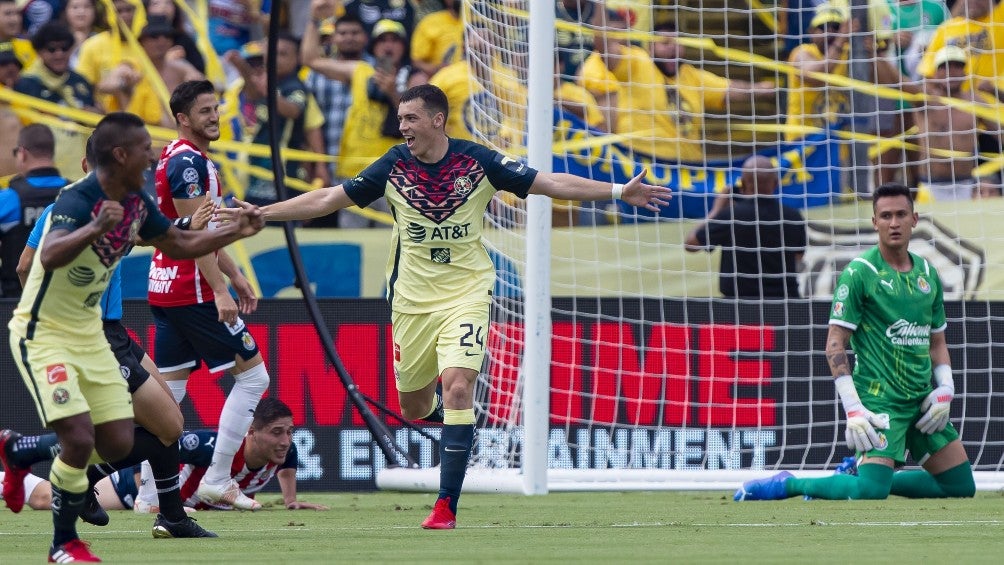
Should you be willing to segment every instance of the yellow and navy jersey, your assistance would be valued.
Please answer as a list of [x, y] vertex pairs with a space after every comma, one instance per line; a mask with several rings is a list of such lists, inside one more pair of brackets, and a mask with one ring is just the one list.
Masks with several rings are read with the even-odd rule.
[[466, 140], [450, 139], [447, 154], [435, 164], [424, 163], [415, 158], [404, 144], [396, 145], [381, 158], [343, 185], [348, 196], [361, 208], [385, 196], [396, 219], [392, 235], [392, 252], [387, 265], [387, 298], [394, 311], [411, 314], [428, 313], [468, 303], [488, 303], [495, 276], [494, 266], [482, 241], [483, 216], [496, 191], [503, 190], [525, 199], [537, 174], [536, 170], [486, 147]]
[[11, 332], [27, 339], [87, 347], [107, 345], [102, 328], [100, 300], [120, 259], [128, 254], [138, 239], [153, 240], [169, 230], [170, 222], [159, 210], [151, 197], [143, 192], [131, 193], [120, 201], [124, 209], [124, 217], [119, 224], [92, 243], [68, 264], [50, 271], [45, 270], [39, 262], [48, 236], [57, 230], [73, 231], [89, 224], [107, 198], [93, 173], [62, 190], [50, 213], [22, 296], [9, 324]]

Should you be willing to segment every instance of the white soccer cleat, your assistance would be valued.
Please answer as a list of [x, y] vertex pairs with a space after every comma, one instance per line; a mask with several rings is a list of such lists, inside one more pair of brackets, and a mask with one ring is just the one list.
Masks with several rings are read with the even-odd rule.
[[211, 484], [201, 481], [196, 492], [197, 497], [207, 504], [216, 505], [225, 504], [237, 509], [254, 511], [261, 508], [261, 504], [245, 495], [234, 480], [230, 479], [220, 484]]

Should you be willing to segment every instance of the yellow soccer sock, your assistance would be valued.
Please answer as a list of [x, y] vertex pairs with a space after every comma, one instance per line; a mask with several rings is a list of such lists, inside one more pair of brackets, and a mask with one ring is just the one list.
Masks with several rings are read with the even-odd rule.
[[52, 546], [56, 547], [77, 538], [76, 522], [85, 503], [88, 484], [86, 469], [78, 469], [67, 464], [58, 456], [54, 461], [49, 476], [52, 493], [52, 507], [54, 534]]

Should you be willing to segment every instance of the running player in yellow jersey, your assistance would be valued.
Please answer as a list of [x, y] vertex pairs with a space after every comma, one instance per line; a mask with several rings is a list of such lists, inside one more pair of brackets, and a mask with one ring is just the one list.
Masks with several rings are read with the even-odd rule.
[[110, 113], [98, 123], [93, 134], [96, 171], [63, 190], [48, 219], [22, 297], [9, 324], [11, 350], [23, 378], [36, 403], [42, 422], [56, 432], [62, 449], [51, 468], [54, 535], [49, 561], [99, 561], [77, 535], [75, 522], [84, 504], [88, 485], [86, 469], [88, 462], [121, 460], [129, 454], [134, 442], [133, 410], [126, 383], [102, 330], [100, 299], [119, 260], [141, 239], [177, 257], [198, 257], [259, 231], [264, 225], [258, 209], [245, 203], [223, 230], [187, 232], [172, 226], [149, 196], [142, 192], [144, 171], [154, 162], [151, 139], [142, 120], [131, 113]]
[[[629, 204], [655, 211], [668, 203], [671, 190], [642, 183], [643, 172], [624, 185], [614, 185], [567, 174], [539, 172], [475, 142], [448, 138], [444, 129], [450, 111], [445, 93], [434, 85], [419, 85], [403, 93], [398, 109], [399, 128], [406, 142], [395, 146], [354, 178], [340, 185], [319, 190], [261, 208], [263, 217], [269, 221], [306, 219], [324, 215], [354, 204], [364, 207], [385, 196], [393, 209], [392, 253], [387, 266], [387, 291], [392, 310], [396, 381], [403, 415], [408, 419], [442, 420], [440, 494], [432, 512], [422, 525], [428, 529], [454, 529], [455, 515], [474, 432], [473, 392], [475, 380], [482, 366], [495, 271], [482, 240], [483, 216], [496, 191], [505, 190], [523, 198], [532, 193], [559, 199], [595, 201], [620, 198]], [[442, 396], [437, 395], [437, 379], [442, 376]]]

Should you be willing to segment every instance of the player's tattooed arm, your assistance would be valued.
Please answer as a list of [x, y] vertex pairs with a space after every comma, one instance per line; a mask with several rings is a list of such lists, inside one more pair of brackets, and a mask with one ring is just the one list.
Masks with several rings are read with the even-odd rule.
[[840, 326], [830, 324], [828, 333], [825, 352], [828, 364], [834, 377], [851, 374], [850, 365], [847, 354], [847, 348], [852, 331], [850, 329]]

